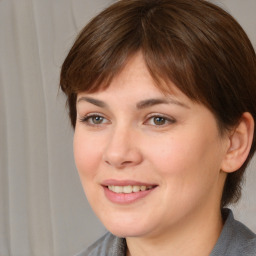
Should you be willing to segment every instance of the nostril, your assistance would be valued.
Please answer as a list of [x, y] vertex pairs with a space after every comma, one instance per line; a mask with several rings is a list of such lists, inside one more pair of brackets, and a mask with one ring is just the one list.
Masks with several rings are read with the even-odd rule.
[[123, 151], [123, 152], [119, 150], [120, 151], [111, 151], [109, 150], [103, 154], [102, 159], [107, 165], [119, 168], [124, 168], [130, 166], [139, 164], [142, 160], [142, 156], [140, 152], [136, 150], [132, 149], [132, 150]]
[[105, 163], [112, 166], [112, 165], [115, 166], [124, 167], [132, 164], [134, 162], [130, 161], [124, 161], [119, 164], [114, 164], [107, 160], [105, 160]]
[[120, 164], [123, 166], [128, 165], [132, 163], [132, 161], [125, 161]]
[[109, 165], [111, 165], [111, 163], [110, 162], [106, 160], [105, 162]]

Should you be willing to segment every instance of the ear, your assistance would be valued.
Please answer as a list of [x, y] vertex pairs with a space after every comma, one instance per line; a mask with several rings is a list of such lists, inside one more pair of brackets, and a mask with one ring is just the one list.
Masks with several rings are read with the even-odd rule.
[[254, 120], [251, 114], [247, 112], [245, 112], [241, 117], [241, 118], [238, 125], [233, 129], [229, 135], [229, 144], [228, 149], [222, 163], [222, 171], [229, 173], [233, 172], [239, 169], [247, 159], [252, 143], [254, 132]]

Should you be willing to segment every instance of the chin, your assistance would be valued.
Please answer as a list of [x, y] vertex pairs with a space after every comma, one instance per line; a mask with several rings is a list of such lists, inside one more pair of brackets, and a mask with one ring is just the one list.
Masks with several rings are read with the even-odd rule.
[[146, 232], [142, 230], [133, 230], [133, 227], [127, 227], [123, 228], [117, 227], [119, 228], [113, 227], [109, 228], [107, 228], [109, 232], [118, 237], [124, 237], [122, 238], [133, 237], [139, 237], [144, 236]]
[[148, 233], [150, 232], [150, 227], [141, 221], [134, 220], [134, 221], [127, 219], [122, 219], [124, 220], [117, 221], [113, 221], [101, 220], [106, 229], [111, 233], [118, 237], [139, 237], [144, 236]]

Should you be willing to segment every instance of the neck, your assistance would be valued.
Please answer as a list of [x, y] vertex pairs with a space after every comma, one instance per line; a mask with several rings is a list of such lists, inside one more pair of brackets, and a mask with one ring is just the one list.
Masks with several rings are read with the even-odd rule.
[[202, 213], [195, 216], [190, 216], [185, 220], [180, 221], [175, 227], [171, 227], [167, 229], [169, 231], [161, 235], [157, 234], [149, 237], [132, 237], [126, 238], [127, 246], [127, 256], [138, 256], [155, 255], [159, 256], [163, 255], [182, 256], [201, 256], [209, 255], [217, 241], [222, 229], [223, 225], [222, 219], [220, 210], [215, 212], [203, 211]]

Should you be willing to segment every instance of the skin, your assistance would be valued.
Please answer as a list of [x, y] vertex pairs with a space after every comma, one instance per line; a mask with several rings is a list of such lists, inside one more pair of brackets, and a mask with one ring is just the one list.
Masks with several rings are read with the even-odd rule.
[[[126, 237], [128, 247], [127, 255], [209, 255], [220, 234], [223, 225], [220, 210], [220, 201], [226, 173], [220, 170], [226, 166], [225, 160], [230, 147], [230, 140], [228, 135], [220, 135], [215, 118], [207, 108], [190, 100], [170, 82], [171, 94], [166, 96], [156, 87], [146, 67], [142, 56], [138, 53], [130, 60], [121, 73], [115, 77], [108, 88], [103, 91], [92, 93], [79, 93], [77, 104], [77, 120], [74, 137], [74, 154], [76, 164], [85, 193], [92, 207], [96, 214], [109, 231], [118, 236]], [[106, 180], [125, 181], [134, 181], [157, 186], [144, 197], [131, 203], [113, 203], [105, 194], [103, 185]]]

